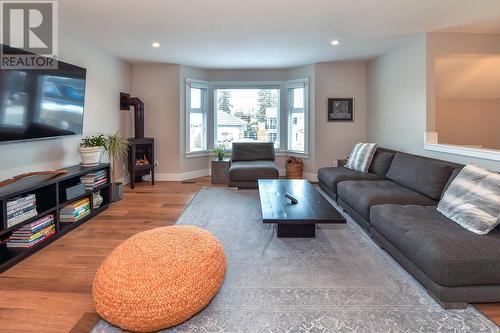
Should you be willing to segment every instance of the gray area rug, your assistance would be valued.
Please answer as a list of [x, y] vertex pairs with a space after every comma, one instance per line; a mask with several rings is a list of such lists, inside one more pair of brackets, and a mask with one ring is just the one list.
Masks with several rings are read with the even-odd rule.
[[[259, 197], [256, 190], [231, 190], [223, 188], [204, 188], [197, 195], [179, 219], [178, 224], [196, 225], [213, 233], [223, 244], [227, 258], [227, 272], [222, 288], [209, 306], [185, 323], [162, 332], [271, 332], [275, 333], [296, 332], [306, 333], [327, 332], [500, 332], [496, 326], [472, 306], [462, 310], [444, 310], [428, 296], [424, 289], [386, 253], [375, 245], [356, 223], [349, 218], [347, 225], [333, 225], [317, 226], [316, 239], [277, 239], [274, 225], [264, 225], [261, 221]], [[122, 331], [101, 320], [91, 332], [95, 333], [113, 333]]]

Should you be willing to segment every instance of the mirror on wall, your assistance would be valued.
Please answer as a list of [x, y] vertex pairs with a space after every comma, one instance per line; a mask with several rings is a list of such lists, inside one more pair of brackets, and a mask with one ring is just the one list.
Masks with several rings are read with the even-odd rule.
[[500, 150], [500, 55], [498, 56], [459, 56], [435, 59], [436, 79], [436, 129], [438, 133], [439, 143], [481, 148]]

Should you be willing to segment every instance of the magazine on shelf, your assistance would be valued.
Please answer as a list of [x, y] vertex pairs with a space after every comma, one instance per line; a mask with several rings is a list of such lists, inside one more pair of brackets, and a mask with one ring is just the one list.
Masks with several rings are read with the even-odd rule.
[[9, 220], [24, 214], [29, 212], [34, 209], [36, 209], [36, 206], [32, 205], [32, 206], [27, 207], [11, 213], [7, 213], [7, 219]]
[[7, 227], [9, 228], [25, 221], [39, 214], [35, 208], [31, 210], [30, 211], [23, 214], [7, 220]]
[[36, 200], [36, 198], [35, 194], [29, 194], [26, 196], [22, 197], [18, 197], [8, 200], [6, 204], [7, 205], [7, 209], [13, 208], [15, 205], [19, 204], [24, 203], [31, 200]]
[[71, 222], [75, 222], [90, 214], [90, 209], [83, 212], [76, 217], [72, 216], [60, 216], [60, 221], [66, 223]]
[[49, 233], [53, 231], [55, 231], [55, 224], [53, 223], [36, 233], [32, 234], [28, 236], [11, 236], [10, 241], [9, 239], [10, 242], [19, 243], [28, 243], [33, 242]]
[[34, 199], [32, 199], [25, 202], [20, 203], [10, 207], [7, 210], [7, 214], [10, 214], [19, 210], [36, 205], [36, 200]]

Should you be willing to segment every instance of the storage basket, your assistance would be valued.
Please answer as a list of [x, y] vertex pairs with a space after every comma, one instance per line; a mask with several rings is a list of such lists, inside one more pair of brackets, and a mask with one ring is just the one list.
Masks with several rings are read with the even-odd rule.
[[303, 177], [303, 163], [301, 159], [296, 157], [289, 157], [287, 160], [285, 165], [286, 169], [286, 178], [289, 179], [302, 179]]

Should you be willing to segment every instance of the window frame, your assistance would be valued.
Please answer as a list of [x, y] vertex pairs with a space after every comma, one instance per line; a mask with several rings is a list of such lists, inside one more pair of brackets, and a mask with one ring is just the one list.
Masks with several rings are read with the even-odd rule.
[[[209, 108], [208, 110], [209, 102], [208, 97], [209, 85], [206, 81], [190, 79], [186, 79], [185, 88], [185, 154], [187, 158], [192, 157], [207, 156], [210, 148], [209, 135]], [[191, 151], [191, 145], [190, 147], [191, 140], [190, 133], [191, 135], [190, 123], [192, 111], [191, 104], [191, 89], [201, 89], [201, 99], [200, 112], [203, 116], [203, 123], [204, 133], [203, 133], [205, 145], [204, 149], [200, 150]]]
[[[309, 123], [309, 79], [305, 78], [301, 79], [291, 80], [286, 82], [285, 93], [286, 98], [287, 130], [287, 140], [286, 151], [294, 155], [308, 156], [309, 152], [309, 138], [311, 130]], [[290, 99], [290, 95], [289, 90], [296, 88], [304, 88], [304, 127], [305, 131], [304, 138], [304, 151], [293, 150], [290, 145], [292, 141], [291, 138], [291, 125], [293, 109], [292, 105], [293, 101]]]
[[[282, 132], [288, 130], [281, 125], [283, 125], [281, 117], [283, 112], [282, 99], [282, 81], [238, 81], [232, 82], [223, 81], [221, 82], [212, 82], [211, 93], [213, 100], [213, 108], [211, 113], [213, 120], [213, 127], [212, 129], [213, 133], [211, 143], [212, 147], [217, 146], [217, 135], [218, 131], [217, 122], [217, 90], [222, 89], [278, 89], [277, 122], [278, 133], [277, 134], [278, 146], [274, 148], [277, 152], [282, 151], [284, 146], [282, 138]], [[227, 152], [231, 152], [231, 146], [225, 148]]]

